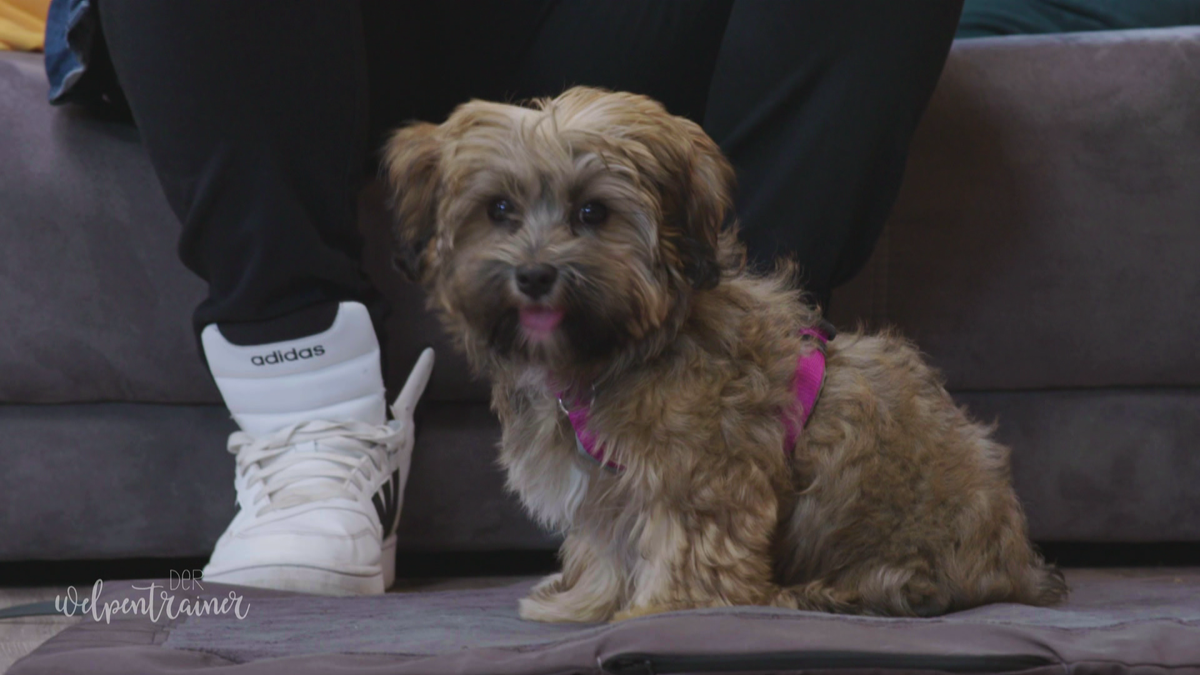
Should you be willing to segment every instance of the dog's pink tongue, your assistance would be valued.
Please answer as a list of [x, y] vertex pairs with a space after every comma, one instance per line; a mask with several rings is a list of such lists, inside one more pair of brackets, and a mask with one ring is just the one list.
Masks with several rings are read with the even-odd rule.
[[546, 307], [525, 307], [520, 310], [519, 315], [520, 324], [532, 337], [541, 338], [548, 336], [561, 322], [564, 314], [563, 310]]

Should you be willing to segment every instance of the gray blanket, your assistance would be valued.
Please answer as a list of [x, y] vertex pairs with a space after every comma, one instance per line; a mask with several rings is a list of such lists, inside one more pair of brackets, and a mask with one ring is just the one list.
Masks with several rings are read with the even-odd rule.
[[[929, 672], [1026, 672], [1047, 673], [1200, 672], [1200, 570], [1134, 572], [1075, 571], [1068, 576], [1074, 592], [1068, 604], [1052, 609], [997, 604], [935, 619], [890, 619], [838, 616], [760, 608], [734, 608], [673, 613], [602, 625], [549, 625], [521, 621], [514, 603], [528, 589], [528, 581], [500, 588], [391, 594], [379, 597], [337, 599], [207, 585], [203, 592], [172, 592], [176, 598], [225, 598], [231, 590], [243, 597], [241, 613], [159, 620], [137, 613], [113, 613], [109, 623], [86, 617], [13, 666], [12, 675], [91, 673], [409, 673], [610, 673], [836, 671], [850, 673], [898, 670]], [[147, 595], [127, 584], [105, 586], [102, 601]]]

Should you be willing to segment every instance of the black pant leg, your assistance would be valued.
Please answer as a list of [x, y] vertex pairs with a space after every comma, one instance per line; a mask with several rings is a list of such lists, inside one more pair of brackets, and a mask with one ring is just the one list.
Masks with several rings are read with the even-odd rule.
[[712, 74], [733, 0], [645, 0], [634, 2], [613, 2], [609, 0], [569, 0], [547, 4], [545, 10], [537, 14], [537, 32], [524, 42], [524, 48], [511, 73], [502, 79], [507, 94], [519, 98], [554, 96], [577, 84], [645, 94], [660, 101], [671, 113], [702, 122]]
[[[239, 0], [105, 0], [98, 5], [113, 64], [170, 205], [184, 225], [178, 251], [186, 265], [209, 283], [209, 293], [193, 315], [197, 332], [210, 323], [262, 322], [342, 300], [358, 300], [378, 308], [377, 297], [359, 266], [362, 243], [356, 225], [356, 195], [361, 182], [368, 113], [366, 70], [359, 3], [346, 1], [300, 0], [284, 4]], [[276, 330], [263, 335], [262, 343], [289, 337]]]
[[738, 211], [751, 257], [763, 265], [778, 256], [793, 256], [801, 264], [805, 286], [822, 306], [827, 306], [830, 291], [856, 274], [869, 257], [900, 186], [909, 143], [940, 75], [964, 0], [786, 0], [740, 0], [733, 5], [714, 73], [703, 125], [734, 163], [739, 179]]
[[390, 130], [414, 118], [440, 124], [456, 105], [473, 98], [508, 101], [555, 95], [574, 85], [588, 85], [647, 94], [663, 102], [671, 112], [701, 121], [709, 84], [732, 0], [504, 0], [441, 0], [427, 3], [367, 2], [364, 7], [371, 78], [373, 144], [378, 145]]
[[436, 38], [424, 61], [432, 73], [422, 97], [441, 102], [423, 110], [421, 117], [439, 122], [454, 104], [472, 97], [508, 99], [553, 95], [574, 84], [584, 84], [643, 93], [663, 101], [669, 110], [700, 122], [729, 155], [739, 175], [738, 209], [750, 255], [761, 267], [784, 255], [800, 262], [806, 287], [823, 307], [832, 288], [850, 279], [868, 259], [898, 191], [912, 134], [941, 73], [963, 0], [900, 2], [893, 0], [739, 0], [628, 2], [599, 1], [487, 3], [459, 1], [441, 5], [433, 12], [449, 18], [430, 22], [439, 36], [452, 26], [458, 39]]

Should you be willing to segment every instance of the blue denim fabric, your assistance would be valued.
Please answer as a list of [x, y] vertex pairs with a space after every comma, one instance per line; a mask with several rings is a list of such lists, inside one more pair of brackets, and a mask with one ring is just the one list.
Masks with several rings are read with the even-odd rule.
[[1200, 24], [1200, 0], [966, 0], [956, 38], [989, 37], [1015, 35], [1151, 28]]
[[44, 54], [45, 66], [50, 85], [48, 98], [51, 103], [86, 102], [99, 98], [98, 89], [78, 86], [88, 77], [88, 66], [91, 60], [99, 29], [98, 18], [91, 0], [51, 0], [46, 27]]

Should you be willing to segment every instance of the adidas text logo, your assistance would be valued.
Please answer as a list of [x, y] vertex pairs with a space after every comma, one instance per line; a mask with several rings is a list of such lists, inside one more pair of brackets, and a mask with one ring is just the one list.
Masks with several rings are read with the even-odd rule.
[[265, 356], [253, 356], [250, 361], [256, 366], [270, 365], [288, 362], [292, 362], [322, 356], [325, 352], [324, 347], [319, 344], [310, 348], [298, 349], [294, 348], [285, 352], [277, 350]]

